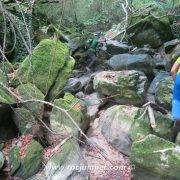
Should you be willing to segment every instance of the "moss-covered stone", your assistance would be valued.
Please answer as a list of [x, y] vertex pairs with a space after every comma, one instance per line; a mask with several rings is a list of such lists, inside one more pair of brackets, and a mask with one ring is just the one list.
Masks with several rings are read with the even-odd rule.
[[155, 99], [157, 103], [165, 108], [170, 109], [171, 109], [172, 95], [174, 82], [172, 78], [173, 77], [167, 76], [169, 77], [165, 77], [157, 86], [157, 88], [155, 94]]
[[0, 69], [0, 83], [7, 84], [7, 76], [6, 75], [3, 71], [3, 70]]
[[154, 134], [158, 136], [163, 138], [170, 139], [171, 135], [171, 119], [167, 116], [164, 115], [159, 112], [154, 111], [156, 122], [157, 127], [154, 129], [151, 128], [149, 118], [147, 114], [141, 115], [143, 114], [145, 109], [135, 107], [131, 106], [131, 107], [123, 105], [118, 105], [120, 106], [114, 106], [110, 108], [109, 108], [100, 116], [101, 130], [102, 133], [110, 144], [121, 152], [128, 155], [130, 153], [132, 142], [138, 141], [144, 138], [148, 135], [150, 134]]
[[20, 151], [19, 147], [15, 146], [15, 147], [11, 149], [9, 156], [9, 162], [11, 166], [11, 174], [15, 174], [13, 173], [19, 168], [21, 164]]
[[143, 103], [145, 95], [146, 90], [147, 80], [146, 76], [142, 73], [141, 72], [132, 70], [133, 71], [106, 71], [98, 73], [95, 77], [94, 80], [93, 85], [94, 83], [94, 89], [98, 91], [101, 94], [108, 96], [112, 96], [112, 98], [116, 100], [119, 103], [124, 104], [128, 104], [139, 105]]
[[152, 6], [141, 12], [135, 13], [129, 18], [129, 23], [127, 32], [131, 37], [131, 42], [132, 42], [138, 46], [142, 46], [148, 44], [152, 46], [154, 48], [156, 48], [163, 44], [163, 42], [165, 42], [172, 39], [173, 37], [171, 30], [170, 23], [169, 19], [165, 12], [161, 9], [156, 7], [152, 8]]
[[7, 73], [3, 67], [3, 63], [1, 63], [2, 67], [0, 69], [0, 102], [5, 103], [11, 103], [15, 102], [15, 100], [12, 94], [7, 90], [8, 86], [8, 78], [6, 73]]
[[54, 99], [58, 98], [58, 96], [63, 89], [66, 84], [67, 81], [71, 73], [75, 63], [75, 61], [71, 56], [69, 61], [66, 61], [65, 65], [62, 71], [60, 71], [58, 76], [56, 80], [56, 82], [50, 92], [49, 91], [50, 100], [54, 100]]
[[56, 27], [52, 24], [48, 25], [50, 26], [44, 26], [39, 28], [35, 33], [35, 39], [37, 43], [38, 41], [38, 43], [44, 39], [52, 38], [57, 37], [55, 38], [60, 39], [62, 36], [63, 35], [61, 31]]
[[3, 154], [0, 150], [0, 169], [1, 169], [4, 163], [4, 159]]
[[43, 148], [39, 143], [34, 140], [33, 140], [28, 144], [27, 153], [26, 151], [26, 156], [22, 159], [21, 160], [21, 165], [17, 172], [15, 172], [15, 176], [19, 177], [23, 179], [27, 179], [28, 177], [32, 176], [38, 172], [42, 164], [43, 152]]
[[32, 112], [23, 107], [22, 108], [18, 108], [14, 110], [14, 118], [13, 118], [16, 125], [21, 133], [22, 134], [33, 134], [33, 126], [37, 123], [35, 118], [32, 114]]
[[[42, 92], [33, 84], [29, 83], [25, 84], [23, 84], [19, 85], [16, 89], [16, 91], [23, 101], [24, 100], [44, 100], [44, 96]], [[42, 104], [36, 103], [38, 102], [31, 102], [33, 103], [28, 103], [26, 104], [26, 108], [28, 108], [28, 110], [33, 111], [31, 112], [35, 114], [39, 117], [41, 117], [42, 113], [42, 108], [43, 110]]]
[[142, 114], [143, 114], [145, 109], [143, 108], [139, 108], [139, 112], [138, 110], [136, 117], [135, 116], [133, 124], [131, 127], [130, 133], [133, 140], [136, 141], [141, 139], [145, 137], [145, 135], [152, 134], [156, 135], [159, 137], [163, 138], [167, 140], [170, 140], [171, 138], [171, 128], [172, 120], [170, 115], [164, 115], [161, 113], [157, 111], [154, 111], [154, 115], [156, 120], [156, 128], [152, 129], [150, 126], [150, 121], [149, 116], [147, 113], [141, 118], [140, 118]]
[[[81, 100], [76, 98], [72, 95], [70, 93], [66, 93], [63, 99], [61, 99], [55, 100], [54, 104], [59, 107], [65, 109], [74, 120], [80, 127], [80, 128], [85, 129], [88, 123], [88, 121], [86, 117], [86, 109], [84, 104]], [[78, 136], [79, 132], [69, 117], [62, 112], [55, 108], [53, 108], [51, 119], [52, 128], [56, 131], [60, 132], [60, 128], [62, 133], [64, 130], [77, 136]]]
[[78, 144], [75, 140], [71, 139], [68, 139], [61, 147], [61, 148], [60, 152], [56, 152], [51, 158], [48, 162], [46, 166], [44, 172], [45, 170], [46, 178], [49, 179], [69, 179], [70, 176], [73, 179], [81, 179], [85, 180], [88, 179], [88, 174], [86, 170], [87, 169], [77, 169], [72, 167], [81, 167], [86, 166], [85, 160], [84, 159], [81, 153], [81, 151]]
[[5, 85], [4, 84], [0, 84], [0, 102], [3, 103], [14, 103], [15, 101], [15, 99], [11, 93], [7, 90]]
[[[15, 84], [21, 81], [23, 83], [32, 82], [45, 96], [56, 85], [56, 89], [57, 87], [60, 88], [63, 87], [58, 85], [57, 86], [56, 83], [60, 84], [62, 83], [57, 81], [60, 75], [61, 76], [62, 76], [61, 72], [66, 72], [66, 76], [72, 69], [72, 65], [73, 67], [74, 60], [71, 59], [69, 55], [69, 50], [67, 45], [58, 41], [47, 39], [42, 40], [39, 44], [34, 50], [31, 56], [26, 57], [26, 59], [22, 62], [20, 67], [16, 75], [14, 80]], [[57, 96], [62, 89], [58, 89], [58, 94], [50, 93], [54, 95], [52, 98]], [[63, 79], [63, 83], [62, 84], [66, 81], [66, 79]], [[68, 61], [73, 62], [73, 63], [69, 63]]]
[[[140, 173], [145, 171], [148, 172], [152, 172], [153, 174], [161, 177], [161, 179], [179, 179], [180, 177], [179, 167], [180, 165], [180, 151], [179, 147], [174, 147], [176, 146], [172, 143], [156, 136], [154, 135], [148, 135], [147, 137], [140, 141], [134, 142], [131, 149], [131, 163], [135, 165], [136, 169], [135, 169], [135, 173]], [[140, 172], [136, 172], [137, 171], [142, 171]], [[148, 179], [148, 177], [145, 178]]]

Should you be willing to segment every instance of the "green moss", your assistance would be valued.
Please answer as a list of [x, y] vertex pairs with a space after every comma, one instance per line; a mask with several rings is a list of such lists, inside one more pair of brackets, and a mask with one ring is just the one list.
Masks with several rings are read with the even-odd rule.
[[170, 140], [171, 136], [171, 121], [172, 123], [171, 117], [167, 116], [169, 115], [164, 115], [159, 112], [154, 111], [154, 113], [156, 121], [156, 128], [152, 129], [150, 126], [150, 122], [149, 117], [147, 113], [140, 119], [138, 118], [144, 113], [145, 109], [140, 107], [134, 119], [133, 125], [132, 126], [130, 132], [131, 135], [133, 140], [135, 141], [139, 140], [143, 138], [149, 134], [153, 134], [158, 136], [159, 137], [163, 138], [167, 140]]
[[11, 165], [12, 170], [11, 168], [11, 174], [12, 174], [20, 167], [21, 161], [20, 155], [20, 151], [19, 147], [15, 146], [15, 147], [11, 149], [9, 157], [9, 161]]
[[43, 153], [43, 147], [37, 142], [33, 140], [32, 140], [28, 146], [27, 150], [26, 155], [21, 161], [21, 166], [15, 174], [15, 176], [19, 177], [23, 179], [27, 179], [28, 177], [32, 176], [38, 172], [40, 168], [42, 163]]
[[6, 88], [4, 88], [0, 83], [0, 102], [5, 103], [14, 103], [15, 101], [14, 97], [8, 92]]
[[18, 128], [22, 135], [23, 134], [32, 134], [32, 128], [34, 124], [35, 126], [36, 121], [34, 117], [31, 112], [23, 107], [19, 108], [18, 108], [14, 110], [14, 121]]
[[102, 74], [97, 74], [99, 75], [95, 76], [93, 84], [94, 84], [94, 89], [98, 91], [102, 94], [110, 96], [115, 96], [114, 99], [122, 104], [141, 104], [143, 100], [145, 94], [145, 90], [146, 86], [145, 87], [146, 81], [147, 80], [143, 80], [145, 81], [144, 87], [140, 85], [140, 78], [141, 74], [140, 73], [131, 71], [127, 72], [127, 74], [122, 71], [119, 71], [115, 72], [102, 72]]
[[47, 39], [43, 39], [39, 44], [34, 50], [31, 57], [29, 56], [22, 62], [20, 67], [12, 83], [15, 87], [20, 81], [24, 84], [29, 82], [35, 85], [44, 95], [48, 95], [50, 100], [57, 98], [57, 97], [63, 88], [74, 66], [74, 61], [69, 55], [69, 49], [67, 45], [58, 41]]
[[56, 78], [58, 73], [60, 69], [62, 69], [65, 63], [65, 62], [69, 57], [69, 50], [66, 44], [61, 43], [60, 41], [56, 41], [48, 39], [44, 39], [44, 40], [40, 42], [38, 46], [33, 50], [32, 56], [28, 56], [22, 63], [18, 72], [16, 76], [16, 79], [20, 79], [23, 83], [31, 82], [32, 83], [45, 94], [46, 94]]
[[53, 157], [52, 155], [51, 161], [52, 161], [56, 164], [58, 164], [58, 166], [61, 166], [67, 162], [71, 160], [72, 160], [75, 150], [76, 151], [75, 147], [76, 149], [76, 142], [72, 139], [70, 139], [64, 143], [61, 147], [61, 151], [58, 153], [56, 153]]
[[[33, 84], [29, 83], [25, 84], [22, 84], [17, 87], [16, 90], [21, 98], [21, 99], [26, 100], [30, 100], [35, 99], [40, 100], [44, 100], [44, 96], [40, 90]], [[41, 117], [42, 113], [42, 108], [43, 110], [42, 104], [35, 102], [31, 102], [33, 103], [27, 103], [25, 106], [27, 109], [31, 111], [39, 117]], [[22, 116], [24, 116], [25, 115], [23, 111], [21, 112], [23, 113]], [[29, 117], [31, 116], [26, 116]]]
[[171, 30], [169, 18], [166, 13], [166, 12], [159, 8], [155, 7], [149, 7], [144, 11], [132, 14], [129, 20], [129, 27], [127, 31], [131, 36], [131, 41], [138, 46], [142, 46], [148, 44], [155, 48], [159, 47], [162, 43], [172, 39], [173, 37]]
[[[83, 129], [85, 125], [87, 120], [86, 117], [86, 109], [84, 103], [80, 100], [76, 98], [72, 95], [70, 93], [66, 93], [63, 99], [59, 99], [55, 100], [54, 104], [57, 106], [66, 110], [68, 110], [68, 112], [78, 125]], [[51, 122], [55, 122], [60, 126], [66, 127], [67, 131], [69, 131], [73, 133], [77, 136], [79, 131], [78, 130], [72, 122], [70, 118], [66, 115], [55, 108], [54, 107], [52, 113], [51, 118]]]
[[69, 59], [71, 60], [66, 61], [64, 68], [63, 67], [62, 71], [60, 71], [56, 80], [56, 82], [52, 89], [51, 90], [49, 94], [50, 94], [49, 100], [53, 100], [57, 98], [60, 93], [63, 89], [66, 84], [67, 81], [71, 74], [73, 67], [74, 69], [75, 60], [72, 58]]
[[4, 63], [0, 63], [0, 102], [6, 103], [10, 103], [14, 102], [14, 99], [12, 95], [8, 92], [6, 88], [3, 87], [8, 87], [8, 77], [7, 75], [9, 71], [8, 70], [8, 61], [7, 63], [3, 62]]
[[153, 135], [148, 135], [146, 138], [140, 141], [135, 142], [132, 146], [131, 159], [132, 164], [136, 165], [142, 169], [142, 170], [146, 170], [148, 172], [153, 172], [156, 176], [156, 174], [161, 176], [163, 179], [163, 177], [170, 178], [175, 178], [180, 177], [180, 174], [178, 168], [180, 164], [180, 150], [176, 149], [173, 143]]
[[38, 41], [38, 43], [44, 39], [47, 39], [56, 37], [56, 39], [60, 39], [61, 38], [63, 34], [57, 27], [52, 24], [48, 25], [50, 26], [45, 26], [41, 27], [37, 30], [35, 34], [35, 39], [37, 43]]
[[160, 82], [157, 87], [156, 93], [155, 94], [155, 98], [158, 104], [159, 104], [168, 109], [172, 108], [171, 107], [172, 96], [173, 86], [174, 83], [172, 77], [168, 76], [170, 77], [167, 77]]

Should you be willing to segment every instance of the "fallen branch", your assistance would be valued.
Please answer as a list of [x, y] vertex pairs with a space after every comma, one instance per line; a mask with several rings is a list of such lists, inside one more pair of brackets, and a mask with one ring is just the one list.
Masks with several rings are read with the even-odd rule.
[[151, 129], [155, 129], [157, 126], [155, 120], [155, 118], [153, 110], [151, 106], [149, 104], [148, 109], [148, 113], [151, 127], [153, 128]]

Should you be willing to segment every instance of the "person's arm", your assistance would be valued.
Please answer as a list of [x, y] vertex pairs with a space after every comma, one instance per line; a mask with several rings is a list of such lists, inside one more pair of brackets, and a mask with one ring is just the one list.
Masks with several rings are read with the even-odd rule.
[[173, 78], [174, 81], [176, 77], [176, 75], [180, 67], [180, 63], [176, 62], [175, 62], [171, 70], [171, 74]]

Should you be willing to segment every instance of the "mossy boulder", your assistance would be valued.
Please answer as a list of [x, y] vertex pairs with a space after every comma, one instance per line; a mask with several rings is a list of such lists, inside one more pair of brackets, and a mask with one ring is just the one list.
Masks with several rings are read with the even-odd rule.
[[0, 83], [3, 83], [5, 86], [7, 84], [8, 80], [6, 75], [4, 71], [0, 69]]
[[[44, 100], [44, 96], [45, 97], [41, 91], [33, 84], [29, 83], [25, 84], [23, 84], [19, 85], [16, 89], [16, 91], [22, 100], [26, 101], [27, 100]], [[42, 105], [36, 102], [32, 102], [30, 103], [26, 103], [26, 106], [25, 107], [33, 113], [40, 117], [41, 117], [42, 109]]]
[[100, 93], [106, 96], [112, 96], [112, 100], [113, 99], [119, 103], [123, 104], [127, 104], [140, 105], [144, 102], [144, 100], [146, 93], [147, 79], [145, 75], [142, 72], [138, 71], [131, 70], [127, 71], [106, 71], [98, 73], [94, 78], [93, 85], [94, 83], [94, 89]]
[[3, 154], [0, 150], [0, 169], [1, 169], [4, 163], [4, 159]]
[[13, 118], [15, 123], [19, 130], [21, 134], [33, 134], [33, 128], [37, 123], [37, 119], [33, 115], [31, 111], [23, 107], [15, 109], [14, 110], [14, 118]]
[[[12, 49], [14, 45], [13, 39], [14, 39], [12, 30], [10, 29], [12, 28], [6, 28], [10, 26], [10, 24], [6, 18], [4, 21], [4, 17], [2, 13], [0, 15], [0, 43], [1, 47], [3, 47], [4, 37], [5, 33], [6, 35], [6, 43], [4, 53], [5, 51], [5, 55], [7, 58], [11, 58], [12, 57], [14, 52], [13, 53]], [[0, 60], [2, 57], [2, 55], [0, 55]]]
[[38, 43], [42, 41], [44, 39], [52, 38], [57, 37], [55, 38], [60, 39], [63, 35], [61, 31], [56, 27], [52, 24], [48, 25], [50, 26], [44, 26], [37, 29], [35, 33], [35, 39], [37, 43], [38, 41]]
[[15, 102], [15, 98], [13, 96], [8, 90], [9, 86], [8, 88], [8, 79], [6, 73], [6, 72], [1, 69], [0, 70], [0, 102], [3, 103], [11, 103]]
[[57, 99], [59, 94], [63, 91], [63, 89], [65, 86], [69, 77], [72, 72], [73, 66], [74, 68], [75, 61], [71, 56], [70, 59], [67, 61], [66, 61], [64, 66], [62, 70], [63, 71], [60, 71], [56, 80], [54, 84], [54, 85], [49, 93], [50, 100], [52, 100]]
[[152, 178], [150, 174], [153, 174], [156, 178], [159, 177], [159, 179], [179, 179], [180, 177], [180, 173], [179, 169], [180, 163], [180, 147], [176, 147], [174, 146], [176, 145], [171, 142], [165, 140], [154, 135], [148, 135], [148, 136], [141, 140], [133, 143], [131, 150], [131, 155], [130, 160], [131, 158], [131, 163], [136, 167], [135, 170], [135, 179], [138, 179], [141, 175], [147, 173], [147, 175], [143, 177], [145, 178], [143, 179], [150, 179]]
[[87, 169], [80, 168], [87, 166], [87, 165], [84, 159], [81, 151], [77, 142], [73, 139], [69, 139], [61, 146], [60, 151], [55, 153], [50, 159], [46, 165], [45, 169], [44, 170], [46, 175], [46, 179], [63, 179], [61, 180], [70, 179], [76, 179], [87, 180], [88, 178], [88, 174], [86, 170]]
[[51, 99], [56, 98], [64, 86], [72, 69], [73, 69], [74, 64], [74, 60], [70, 57], [69, 53], [69, 49], [67, 45], [59, 41], [52, 40], [48, 39], [43, 39], [37, 46], [34, 50], [31, 56], [26, 57], [26, 58], [21, 64], [12, 83], [12, 84], [16, 85], [20, 82], [24, 83], [24, 84], [29, 82], [33, 84], [45, 95], [49, 93], [52, 95], [48, 98]]
[[161, 9], [159, 9], [156, 7], [152, 8], [151, 6], [150, 10], [148, 7], [145, 12], [145, 10], [139, 13], [134, 13], [129, 19], [127, 32], [129, 35], [132, 43], [136, 45], [141, 47], [144, 45], [148, 44], [154, 48], [156, 48], [163, 44], [163, 43], [172, 39], [173, 35], [171, 31], [171, 25], [168, 17], [165, 12]]
[[38, 172], [42, 164], [43, 154], [43, 148], [39, 143], [34, 140], [30, 140], [32, 141], [28, 144], [27, 151], [25, 157], [21, 159], [21, 164], [20, 168], [16, 171], [14, 175], [23, 179], [26, 179], [32, 176]]
[[[64, 97], [65, 98], [58, 99], [54, 101], [54, 104], [59, 107], [65, 109], [81, 129], [85, 130], [86, 129], [89, 122], [86, 116], [86, 109], [85, 105], [83, 101], [79, 99], [74, 97], [72, 94], [68, 93], [66, 93]], [[61, 132], [63, 135], [63, 132], [67, 133], [71, 133], [77, 136], [79, 135], [79, 131], [72, 121], [67, 115], [56, 108], [54, 107], [52, 111], [51, 118], [51, 124], [54, 131]]]
[[159, 82], [156, 88], [155, 96], [155, 100], [157, 103], [165, 108], [170, 110], [171, 108], [172, 97], [173, 89], [174, 82], [171, 76], [168, 76], [166, 77]]
[[120, 105], [118, 106], [114, 106], [106, 110], [100, 117], [101, 132], [112, 146], [121, 152], [127, 155], [129, 155], [130, 154], [132, 142], [134, 142], [142, 139], [148, 135], [151, 134], [155, 134], [160, 137], [167, 138], [165, 139], [170, 139], [171, 133], [171, 119], [167, 116], [164, 115], [159, 112], [154, 111], [155, 113], [156, 123], [157, 127], [153, 130], [150, 126], [150, 123], [148, 115], [146, 113], [143, 117], [142, 114], [144, 113], [144, 109], [131, 106]]
[[[42, 119], [43, 111], [43, 104], [36, 102], [32, 102], [28, 103], [25, 103], [22, 107], [14, 109], [14, 114], [13, 119], [21, 134], [26, 134], [28, 133], [33, 134], [33, 128], [35, 128], [39, 120], [37, 119]], [[17, 87], [15, 91], [17, 92], [21, 99], [25, 101], [28, 100], [44, 100], [44, 96], [45, 97], [41, 91], [33, 84], [29, 83], [25, 84], [22, 84]]]
[[11, 174], [15, 174], [13, 173], [20, 167], [21, 163], [20, 151], [19, 147], [16, 146], [12, 148], [9, 155], [9, 162], [11, 166]]
[[16, 100], [15, 99], [13, 95], [9, 92], [7, 88], [8, 88], [6, 85], [2, 84], [0, 84], [0, 102], [3, 103], [7, 103], [7, 104], [11, 103], [15, 103]]

